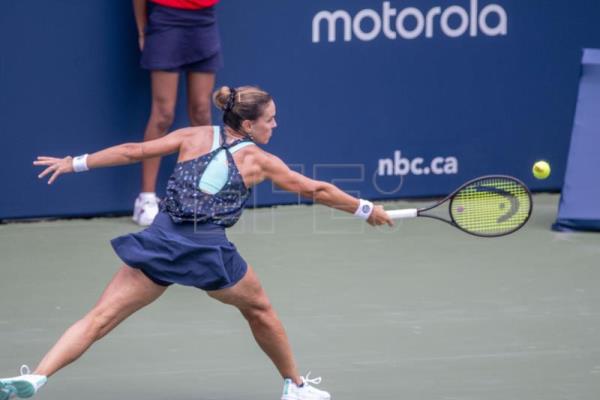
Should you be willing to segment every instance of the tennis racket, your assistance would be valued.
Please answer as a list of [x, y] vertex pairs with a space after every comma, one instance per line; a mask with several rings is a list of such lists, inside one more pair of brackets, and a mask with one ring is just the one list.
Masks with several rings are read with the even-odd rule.
[[[477, 178], [467, 182], [445, 198], [430, 207], [416, 209], [404, 209], [387, 211], [390, 218], [395, 219], [426, 217], [443, 221], [469, 234], [482, 237], [495, 237], [507, 235], [516, 231], [525, 225], [532, 213], [532, 200], [530, 191], [521, 181], [511, 176], [499, 175], [490, 175]], [[428, 212], [448, 202], [448, 218], [428, 213]]]

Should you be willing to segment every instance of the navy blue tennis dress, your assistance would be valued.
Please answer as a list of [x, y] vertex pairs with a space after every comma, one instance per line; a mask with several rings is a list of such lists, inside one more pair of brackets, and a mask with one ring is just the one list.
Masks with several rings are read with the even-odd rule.
[[[157, 284], [167, 286], [175, 283], [207, 290], [217, 290], [235, 285], [246, 274], [247, 264], [235, 247], [226, 237], [225, 229], [237, 223], [252, 190], [246, 187], [231, 155], [243, 147], [254, 144], [250, 139], [238, 140], [230, 144], [225, 144], [225, 138], [220, 127], [214, 127], [213, 145], [210, 152], [194, 159], [178, 163], [168, 181], [166, 195], [160, 205], [160, 211], [152, 225], [143, 231], [118, 237], [110, 242], [116, 253], [127, 265], [139, 269], [150, 279]], [[222, 187], [212, 190], [202, 189], [203, 175], [219, 158], [223, 159], [225, 174]]]

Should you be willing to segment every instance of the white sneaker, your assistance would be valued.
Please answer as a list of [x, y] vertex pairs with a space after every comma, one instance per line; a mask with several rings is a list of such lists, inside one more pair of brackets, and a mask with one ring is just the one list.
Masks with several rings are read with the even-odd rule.
[[15, 395], [20, 398], [28, 398], [33, 396], [47, 381], [47, 377], [42, 375], [35, 375], [30, 373], [30, 369], [25, 365], [23, 365], [20, 370], [21, 376], [16, 377], [0, 379], [0, 399], [9, 399], [14, 397]]
[[309, 379], [310, 371], [305, 378], [301, 377], [303, 384], [302, 386], [298, 386], [290, 379], [285, 379], [281, 400], [330, 400], [331, 396], [328, 392], [317, 389], [310, 384], [318, 385], [321, 381], [321, 377]]
[[144, 192], [139, 194], [135, 201], [134, 208], [133, 221], [142, 226], [147, 226], [151, 225], [154, 219], [159, 211], [159, 200], [155, 193]]

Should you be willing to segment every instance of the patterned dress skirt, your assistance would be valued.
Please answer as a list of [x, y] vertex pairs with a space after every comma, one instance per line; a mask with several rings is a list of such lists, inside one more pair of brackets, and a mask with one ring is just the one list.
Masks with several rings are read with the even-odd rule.
[[224, 227], [211, 223], [174, 223], [168, 213], [161, 212], [156, 217], [152, 225], [140, 232], [120, 236], [112, 240], [111, 244], [115, 252], [128, 266], [139, 269], [156, 284], [167, 286], [175, 283], [208, 291], [222, 289], [233, 286], [243, 278], [247, 271], [247, 264], [238, 252], [234, 244], [228, 241]]

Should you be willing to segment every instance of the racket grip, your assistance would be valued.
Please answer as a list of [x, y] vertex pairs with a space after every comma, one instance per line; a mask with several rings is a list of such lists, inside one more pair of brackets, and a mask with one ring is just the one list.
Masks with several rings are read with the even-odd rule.
[[387, 211], [388, 216], [392, 219], [396, 219], [413, 218], [418, 216], [418, 209], [414, 208], [416, 209], [407, 209], [391, 210]]

